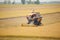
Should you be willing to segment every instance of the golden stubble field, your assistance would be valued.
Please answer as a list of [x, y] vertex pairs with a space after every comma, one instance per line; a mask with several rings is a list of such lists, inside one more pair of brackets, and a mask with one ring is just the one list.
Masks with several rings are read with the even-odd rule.
[[[39, 5], [6, 5], [8, 4], [4, 5], [5, 4], [1, 5], [0, 6], [0, 36], [13, 35], [18, 36], [22, 35], [23, 36], [38, 36], [43, 37], [41, 36], [46, 37], [59, 37], [60, 39], [60, 4], [56, 5], [58, 4], [45, 4], [41, 5], [43, 4]], [[32, 13], [32, 9], [35, 9], [35, 12], [40, 12], [42, 14], [43, 18], [42, 22], [44, 25], [43, 26], [35, 27], [30, 27], [26, 26], [24, 27], [20, 26], [20, 24], [25, 22], [26, 24], [27, 21], [25, 17], [20, 18], [20, 16], [25, 16], [29, 14], [31, 11]], [[15, 18], [10, 18], [12, 17], [17, 17]], [[51, 13], [51, 14], [50, 15], [50, 13]], [[5, 18], [5, 19], [4, 20], [4, 18]]]
[[15, 17], [20, 16], [25, 16], [29, 14], [31, 11], [32, 13], [32, 9], [35, 9], [35, 12], [40, 12], [42, 14], [51, 13], [56, 12], [60, 12], [60, 4], [47, 4], [35, 5], [17, 5], [19, 4], [15, 5], [9, 4], [11, 5], [7, 4], [6, 5], [2, 4], [2, 6], [0, 3], [0, 18]]

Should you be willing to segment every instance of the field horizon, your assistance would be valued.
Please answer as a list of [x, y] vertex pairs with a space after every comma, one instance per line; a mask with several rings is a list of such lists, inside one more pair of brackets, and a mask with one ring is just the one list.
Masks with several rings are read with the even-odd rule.
[[22, 16], [26, 16], [32, 12], [32, 8], [33, 10], [34, 8], [35, 12], [40, 12], [40, 14], [45, 14], [57, 12], [60, 12], [60, 4], [47, 4], [35, 5], [25, 5], [13, 4], [15, 5], [9, 4], [5, 4], [1, 5], [0, 3], [0, 18], [4, 18], [15, 17]]

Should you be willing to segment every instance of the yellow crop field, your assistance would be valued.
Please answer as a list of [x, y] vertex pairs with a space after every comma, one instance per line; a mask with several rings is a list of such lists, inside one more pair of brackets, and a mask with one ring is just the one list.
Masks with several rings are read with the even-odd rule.
[[[33, 35], [34, 37], [43, 37], [42, 40], [44, 37], [47, 37], [47, 38], [45, 38], [46, 39], [49, 40], [49, 39], [52, 38], [52, 40], [53, 40], [53, 38], [58, 38], [56, 39], [57, 40], [59, 39], [60, 40], [60, 4], [40, 4], [40, 5], [32, 5], [31, 3], [30, 5], [20, 5], [20, 4], [14, 4], [14, 5], [13, 4], [0, 4], [0, 36], [3, 36], [2, 39], [3, 39], [4, 36], [27, 36], [27, 37], [32, 37]], [[38, 27], [32, 27], [33, 26], [29, 27], [29, 26], [25, 26], [23, 27], [20, 25], [23, 23], [27, 24], [27, 21], [25, 16], [26, 16], [32, 12], [32, 9], [34, 9], [35, 10], [35, 12], [40, 12], [42, 15], [43, 18], [42, 18], [42, 23], [43, 25], [42, 26], [38, 26]], [[9, 39], [9, 38], [5, 38], [5, 39]], [[23, 16], [23, 17], [20, 17], [20, 16]], [[23, 40], [26, 40], [22, 38]], [[36, 40], [37, 40], [38, 38], [36, 38]], [[45, 14], [44, 16], [43, 14]], [[14, 39], [12, 38], [14, 40], [15, 38]], [[28, 38], [31, 39], [31, 38]], [[35, 39], [32, 39], [35, 40]], [[49, 37], [51, 37], [49, 38]], [[40, 40], [40, 38], [39, 39]], [[1, 38], [1, 37], [0, 38]], [[18, 37], [17, 38], [18, 38]], [[19, 37], [20, 38], [20, 37]], [[27, 38], [26, 38], [27, 39]], [[55, 39], [54, 40], [55, 40]]]
[[42, 14], [52, 13], [56, 12], [60, 12], [60, 4], [47, 4], [35, 5], [25, 5], [13, 4], [15, 5], [9, 4], [3, 4], [1, 5], [0, 3], [0, 18], [15, 17], [20, 16], [25, 16], [29, 14], [31, 11], [32, 13], [32, 9], [36, 10], [34, 11], [36, 12], [40, 12]]

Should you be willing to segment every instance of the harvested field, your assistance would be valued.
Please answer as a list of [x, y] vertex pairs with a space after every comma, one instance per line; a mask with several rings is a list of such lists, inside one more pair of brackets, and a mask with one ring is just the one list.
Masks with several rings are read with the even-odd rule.
[[[32, 5], [28, 5], [28, 7], [26, 7], [26, 5], [23, 6], [21, 5], [21, 6], [18, 5], [11, 5], [10, 6], [8, 5], [8, 6], [5, 6], [5, 5], [0, 5], [0, 40], [60, 40], [60, 5], [40, 5], [40, 6], [36, 6], [36, 5], [34, 5], [32, 6]], [[39, 27], [25, 26], [25, 27], [22, 27], [21, 25], [23, 23], [23, 24], [26, 24], [27, 23], [26, 15], [28, 15], [28, 13], [30, 13], [32, 8], [37, 9], [35, 10], [36, 12], [40, 12], [43, 18], [42, 21], [43, 24], [42, 26], [38, 26]], [[24, 6], [25, 6], [25, 7]], [[20, 7], [21, 7], [21, 8]], [[26, 7], [26, 8], [25, 7]], [[36, 8], [35, 8], [36, 7]], [[28, 9], [29, 8], [29, 9]], [[38, 9], [39, 8], [39, 9]]]

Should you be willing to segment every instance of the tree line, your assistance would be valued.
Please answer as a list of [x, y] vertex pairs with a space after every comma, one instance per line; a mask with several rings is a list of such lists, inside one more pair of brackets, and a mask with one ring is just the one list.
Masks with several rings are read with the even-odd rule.
[[28, 0], [30, 1], [22, 0], [20, 1], [22, 2], [15, 2], [15, 0], [12, 2], [9, 0], [8, 1], [6, 0], [4, 2], [4, 4], [40, 4], [40, 1], [38, 0], [34, 1]]

